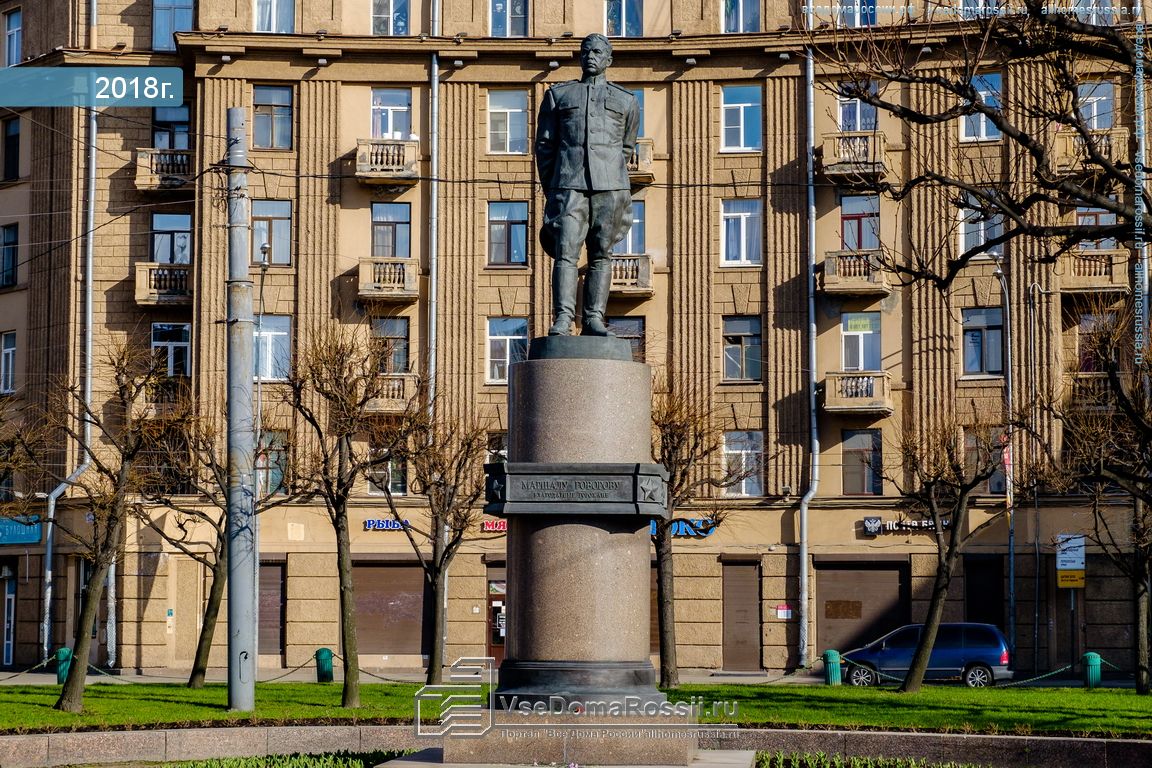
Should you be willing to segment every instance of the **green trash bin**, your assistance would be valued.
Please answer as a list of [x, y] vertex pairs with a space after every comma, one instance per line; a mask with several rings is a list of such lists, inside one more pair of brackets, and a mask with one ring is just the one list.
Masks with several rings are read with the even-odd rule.
[[56, 670], [58, 684], [63, 685], [69, 672], [72, 660], [72, 650], [66, 647], [62, 647], [57, 650], [55, 657], [57, 665]]
[[1098, 653], [1092, 652], [1087, 652], [1082, 656], [1083, 664], [1084, 684], [1086, 688], [1091, 689], [1099, 687], [1101, 678], [1101, 657]]
[[826, 650], [823, 654], [824, 669], [825, 675], [825, 684], [831, 686], [841, 686], [842, 676], [841, 657], [837, 650]]
[[315, 652], [317, 683], [328, 683], [333, 681], [333, 650], [326, 648], [320, 648]]

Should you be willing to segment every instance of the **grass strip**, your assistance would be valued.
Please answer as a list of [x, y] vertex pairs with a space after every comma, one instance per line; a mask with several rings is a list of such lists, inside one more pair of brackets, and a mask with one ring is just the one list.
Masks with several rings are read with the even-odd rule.
[[[1152, 697], [1137, 696], [1132, 689], [1022, 688], [969, 689], [955, 686], [933, 686], [911, 696], [890, 689], [784, 685], [685, 685], [669, 693], [671, 700], [700, 702], [705, 723], [735, 722], [747, 727], [867, 729], [1022, 735], [1050, 735], [1152, 738]], [[318, 724], [411, 724], [414, 697], [418, 684], [366, 684], [361, 686], [362, 707], [355, 710], [340, 708], [341, 685], [294, 682], [256, 684], [256, 710], [252, 713], [228, 712], [226, 684], [210, 684], [196, 691], [177, 684], [96, 683], [87, 687], [84, 713], [73, 715], [52, 709], [60, 690], [55, 686], [0, 686], [0, 732], [13, 733], [207, 726]], [[734, 717], [710, 715], [711, 702], [735, 702], [738, 711]]]
[[794, 754], [758, 752], [756, 758], [756, 768], [981, 768], [980, 766], [953, 763], [939, 764], [910, 759], [850, 757], [820, 753]]

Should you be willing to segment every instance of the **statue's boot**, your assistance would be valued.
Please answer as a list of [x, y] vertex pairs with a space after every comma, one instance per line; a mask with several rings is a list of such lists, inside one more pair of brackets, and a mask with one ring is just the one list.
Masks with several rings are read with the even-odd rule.
[[557, 260], [553, 265], [552, 276], [552, 290], [554, 317], [554, 321], [549, 330], [547, 335], [569, 335], [575, 315], [575, 300], [578, 277], [578, 271], [576, 266], [563, 264]]
[[605, 320], [604, 313], [611, 287], [611, 256], [591, 261], [585, 276], [582, 324], [581, 335], [596, 336], [615, 336], [608, 330]]

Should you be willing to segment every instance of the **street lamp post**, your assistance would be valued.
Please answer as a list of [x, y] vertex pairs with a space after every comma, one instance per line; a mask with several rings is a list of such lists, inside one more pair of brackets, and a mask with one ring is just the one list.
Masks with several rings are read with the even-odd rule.
[[1015, 662], [1016, 644], [1016, 584], [1015, 561], [1014, 481], [1013, 440], [1013, 372], [1012, 353], [1013, 343], [1011, 305], [1007, 278], [998, 260], [994, 272], [1001, 290], [1005, 339], [1004, 348], [1005, 404], [1008, 418], [1005, 435], [1005, 443], [1003, 455], [1005, 482], [1005, 499], [1008, 529], [1008, 643], [1010, 656]]

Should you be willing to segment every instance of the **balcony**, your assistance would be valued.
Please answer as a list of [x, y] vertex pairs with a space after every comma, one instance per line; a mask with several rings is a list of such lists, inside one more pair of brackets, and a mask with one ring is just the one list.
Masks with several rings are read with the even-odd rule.
[[632, 298], [649, 297], [653, 295], [650, 257], [646, 254], [612, 255], [610, 295], [615, 297]]
[[191, 382], [188, 376], [168, 376], [148, 383], [143, 394], [133, 407], [133, 417], [140, 419], [163, 419], [186, 415], [191, 403]]
[[849, 372], [830, 372], [826, 374], [824, 412], [860, 415], [890, 416], [893, 411], [890, 382], [890, 374], [886, 371], [853, 371]]
[[1065, 262], [1065, 270], [1061, 282], [1062, 290], [1072, 292], [1122, 291], [1128, 289], [1128, 265], [1129, 255], [1126, 250], [1099, 250], [1085, 249], [1071, 252], [1061, 257]]
[[1107, 412], [1115, 409], [1116, 399], [1112, 391], [1107, 372], [1076, 372], [1065, 374], [1065, 383], [1066, 403], [1069, 410]]
[[393, 258], [367, 257], [359, 259], [358, 296], [362, 299], [398, 303], [409, 303], [419, 299], [419, 262], [413, 258]]
[[887, 144], [884, 134], [874, 131], [860, 131], [852, 132], [843, 131], [822, 135], [822, 168], [825, 178], [842, 183], [851, 183], [855, 181], [878, 181], [884, 178], [888, 172]]
[[136, 264], [135, 281], [135, 301], [140, 306], [166, 306], [190, 304], [192, 299], [191, 268], [189, 264], [172, 264], [147, 262]]
[[406, 374], [381, 374], [382, 384], [380, 396], [372, 399], [367, 402], [365, 410], [371, 413], [403, 413], [415, 396], [417, 384], [417, 375]]
[[357, 139], [355, 171], [356, 178], [362, 185], [406, 187], [416, 184], [418, 180], [419, 140], [379, 139]]
[[[1097, 174], [1102, 172], [1101, 167], [1090, 160], [1088, 144], [1083, 136], [1072, 130], [1061, 130], [1056, 133], [1054, 149], [1055, 166], [1060, 173], [1072, 173]], [[1130, 156], [1128, 130], [1122, 126], [1106, 129], [1089, 131], [1097, 151], [1104, 160], [1115, 163], [1126, 163]]]
[[884, 272], [880, 267], [881, 252], [876, 250], [864, 251], [834, 251], [825, 254], [822, 287], [826, 294], [855, 295], [873, 295], [884, 296], [892, 292]]
[[140, 191], [153, 191], [179, 189], [191, 183], [193, 175], [193, 158], [191, 150], [179, 150], [147, 148], [137, 150], [135, 178], [136, 188]]
[[653, 167], [654, 153], [654, 143], [652, 138], [638, 138], [634, 151], [628, 163], [628, 172], [631, 186], [640, 186], [652, 183], [654, 179]]

